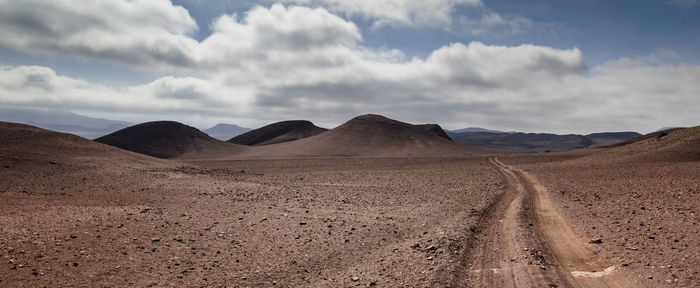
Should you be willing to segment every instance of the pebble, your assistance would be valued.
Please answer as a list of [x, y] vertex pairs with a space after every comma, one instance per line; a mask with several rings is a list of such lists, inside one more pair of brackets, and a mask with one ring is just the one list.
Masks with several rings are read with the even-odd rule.
[[352, 276], [351, 279], [353, 282], [356, 282], [360, 280], [360, 278], [356, 276]]

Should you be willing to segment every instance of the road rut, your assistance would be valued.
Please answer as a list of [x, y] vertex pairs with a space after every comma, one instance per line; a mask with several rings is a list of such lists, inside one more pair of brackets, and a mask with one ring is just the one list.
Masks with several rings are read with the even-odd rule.
[[483, 215], [476, 230], [475, 243], [469, 254], [468, 265], [469, 272], [467, 277], [454, 284], [460, 286], [483, 287], [631, 287], [633, 286], [616, 272], [617, 267], [609, 265], [595, 254], [588, 243], [581, 240], [571, 229], [565, 219], [558, 213], [545, 188], [533, 177], [524, 171], [505, 165], [496, 158], [492, 157], [488, 160], [504, 177], [507, 185], [503, 196]]

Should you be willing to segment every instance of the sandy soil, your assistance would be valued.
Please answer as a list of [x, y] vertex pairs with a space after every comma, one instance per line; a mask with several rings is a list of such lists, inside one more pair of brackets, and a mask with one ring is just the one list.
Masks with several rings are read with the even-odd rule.
[[[420, 159], [390, 158], [242, 161], [195, 163], [204, 167], [145, 168], [91, 176], [88, 166], [66, 173], [49, 165], [22, 176], [39, 185], [32, 189], [23, 188], [22, 181], [3, 184], [0, 190], [3, 199], [0, 214], [0, 255], [4, 260], [0, 286], [104, 286], [123, 285], [148, 286], [323, 286], [430, 286], [449, 283], [464, 270], [464, 257], [471, 231], [483, 209], [503, 190], [503, 180], [483, 157], [456, 159]], [[2, 168], [3, 178], [18, 167]]]
[[70, 135], [55, 133], [22, 125], [1, 124], [0, 129], [0, 253], [0, 287], [146, 286], [323, 287], [377, 286], [394, 287], [698, 287], [700, 231], [698, 227], [698, 130], [683, 130], [621, 147], [560, 153], [521, 155], [475, 155], [425, 158], [409, 157], [326, 157], [277, 159], [165, 161], [118, 149]]
[[632, 159], [593, 150], [546, 156], [542, 155], [518, 155], [504, 158], [503, 162], [519, 167], [536, 177], [547, 189], [552, 202], [571, 225], [572, 230], [582, 239], [600, 243], [592, 245], [594, 253], [607, 263], [615, 266], [618, 272], [639, 285], [650, 287], [698, 287], [700, 283], [700, 244], [700, 212], [698, 204], [700, 161], [670, 161], [648, 160], [656, 157]]

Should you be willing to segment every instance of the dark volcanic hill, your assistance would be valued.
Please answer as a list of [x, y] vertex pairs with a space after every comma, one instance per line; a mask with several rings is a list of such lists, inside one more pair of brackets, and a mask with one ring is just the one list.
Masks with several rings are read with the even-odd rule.
[[483, 150], [455, 143], [422, 126], [414, 125], [390, 119], [382, 116], [369, 114], [357, 117], [332, 130], [310, 137], [290, 142], [254, 147], [232, 157], [254, 157], [270, 158], [299, 157], [350, 156], [348, 157], [364, 156], [395, 157], [402, 156], [425, 157], [434, 156], [456, 156], [482, 152]]
[[253, 129], [241, 127], [237, 125], [231, 124], [226, 124], [220, 123], [212, 127], [201, 131], [214, 138], [222, 141], [226, 141], [232, 138], [247, 132], [251, 131]]
[[448, 134], [444, 131], [440, 125], [436, 124], [421, 124], [416, 126], [430, 133], [435, 135], [449, 140], [452, 141], [452, 140]]
[[160, 158], [174, 158], [190, 152], [219, 148], [228, 145], [224, 142], [215, 139], [197, 129], [177, 122], [169, 121], [158, 121], [144, 123], [132, 126], [104, 136], [94, 140], [95, 141], [127, 150]]
[[270, 145], [271, 144], [280, 143], [302, 139], [328, 131], [327, 129], [322, 128], [315, 126], [312, 122], [304, 120], [290, 120], [275, 123], [253, 130], [237, 136], [227, 141], [227, 142], [241, 145], [254, 146]]

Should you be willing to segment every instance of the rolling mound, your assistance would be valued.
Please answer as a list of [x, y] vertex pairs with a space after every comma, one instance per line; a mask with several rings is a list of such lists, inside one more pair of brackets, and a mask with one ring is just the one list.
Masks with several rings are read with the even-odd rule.
[[332, 130], [310, 137], [295, 141], [263, 146], [253, 147], [237, 155], [232, 156], [232, 158], [257, 158], [302, 157], [347, 156], [351, 157], [360, 156], [374, 156], [387, 157], [410, 156], [420, 157], [425, 156], [456, 156], [485, 151], [479, 149], [455, 143], [445, 138], [438, 136], [422, 127], [390, 119], [382, 116], [369, 114], [357, 117]]
[[640, 136], [621, 143], [609, 146], [609, 150], [589, 156], [596, 158], [608, 158], [617, 161], [631, 161], [633, 160], [645, 162], [662, 161], [678, 161], [682, 162], [693, 161], [700, 161], [700, 126], [688, 128], [677, 128], [655, 132]]
[[207, 150], [219, 149], [229, 145], [235, 146], [215, 139], [197, 129], [177, 122], [169, 121], [158, 121], [144, 123], [129, 127], [99, 138], [94, 141], [143, 154], [160, 158], [174, 158], [189, 152]]
[[319, 134], [329, 130], [315, 126], [312, 122], [304, 120], [290, 120], [274, 123], [239, 135], [227, 141], [230, 143], [249, 146], [260, 146], [297, 140], [298, 140]]
[[93, 163], [99, 166], [108, 165], [114, 166], [123, 163], [135, 164], [140, 163], [154, 163], [163, 164], [162, 160], [144, 156], [91, 141], [75, 135], [51, 131], [23, 124], [0, 122], [0, 160], [5, 168], [19, 165], [23, 166], [36, 164], [42, 166], [58, 166], [62, 163]]

